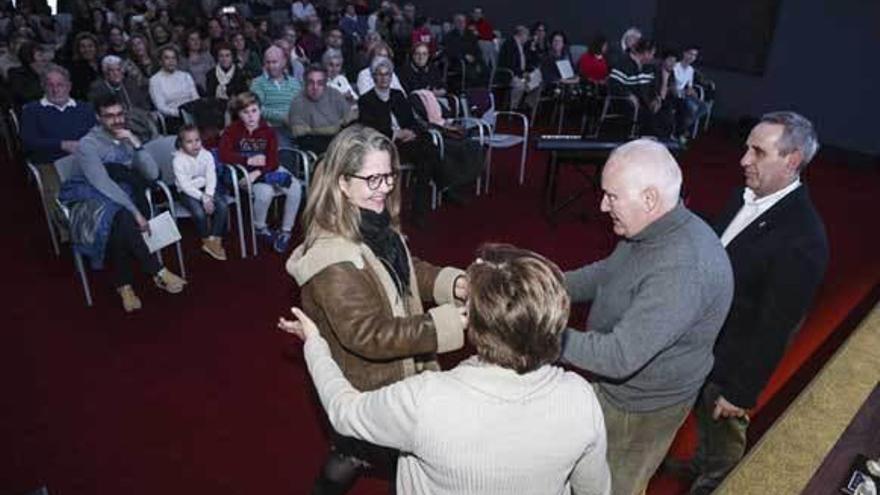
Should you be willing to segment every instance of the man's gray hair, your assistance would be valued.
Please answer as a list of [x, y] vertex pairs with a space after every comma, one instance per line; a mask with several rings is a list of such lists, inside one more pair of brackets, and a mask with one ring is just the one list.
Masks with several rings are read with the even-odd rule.
[[42, 87], [45, 88], [48, 75], [52, 73], [59, 74], [69, 83], [71, 82], [70, 74], [68, 70], [60, 65], [54, 64], [50, 64], [40, 77]]
[[373, 76], [379, 68], [385, 68], [389, 70], [388, 71], [393, 73], [394, 69], [394, 64], [388, 57], [379, 56], [374, 58], [370, 65], [370, 72]]
[[121, 58], [115, 55], [107, 55], [102, 59], [101, 66], [103, 70], [109, 67], [116, 66], [121, 66], [123, 62]]
[[677, 162], [665, 145], [653, 139], [644, 138], [631, 141], [615, 149], [608, 158], [608, 162], [616, 162], [626, 167], [626, 180], [627, 186], [639, 190], [649, 187], [656, 187], [665, 206], [670, 209], [677, 204], [680, 197], [682, 181], [682, 172]]
[[330, 62], [336, 60], [343, 61], [344, 59], [341, 51], [333, 48], [329, 48], [323, 53], [321, 63], [326, 67]]
[[778, 153], [782, 156], [786, 156], [795, 151], [800, 151], [802, 158], [801, 162], [798, 166], [798, 171], [803, 170], [815, 155], [819, 148], [818, 137], [813, 124], [803, 116], [795, 112], [789, 111], [778, 111], [765, 114], [760, 119], [761, 123], [783, 125], [783, 132], [777, 144]]
[[525, 26], [521, 25], [517, 25], [513, 30], [513, 36], [522, 35], [528, 37], [530, 33], [529, 28]]

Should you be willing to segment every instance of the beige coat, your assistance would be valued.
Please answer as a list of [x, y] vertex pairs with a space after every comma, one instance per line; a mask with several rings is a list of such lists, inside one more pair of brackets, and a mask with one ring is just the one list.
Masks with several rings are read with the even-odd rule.
[[[285, 266], [300, 286], [303, 310], [314, 320], [330, 347], [332, 355], [349, 381], [360, 391], [373, 390], [398, 381], [425, 369], [439, 369], [435, 354], [460, 349], [464, 342], [464, 327], [454, 303], [453, 290], [454, 280], [464, 272], [454, 268], [440, 268], [410, 257], [410, 291], [405, 297], [400, 296], [389, 273], [368, 246], [331, 234], [319, 238], [306, 253], [303, 244], [296, 248]], [[424, 298], [438, 305], [425, 313], [422, 305]]]

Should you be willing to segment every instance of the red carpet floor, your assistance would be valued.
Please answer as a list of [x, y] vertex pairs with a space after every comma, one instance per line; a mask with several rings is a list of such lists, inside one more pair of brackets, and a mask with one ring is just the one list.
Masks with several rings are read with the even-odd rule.
[[[277, 317], [298, 301], [295, 285], [283, 270], [284, 257], [266, 251], [258, 258], [217, 263], [198, 252], [191, 226], [183, 225], [190, 284], [183, 295], [164, 295], [141, 279], [136, 288], [144, 303], [144, 311], [125, 316], [105, 274], [92, 273], [95, 307], [86, 308], [69, 254], [53, 257], [35, 196], [16, 166], [6, 165], [13, 172], [0, 187], [0, 206], [8, 214], [1, 248], [5, 262], [3, 341], [0, 345], [0, 439], [0, 494], [15, 494], [46, 484], [52, 494], [261, 493], [306, 493], [327, 449], [324, 418], [306, 375], [298, 343], [273, 328]], [[597, 211], [595, 199], [583, 200], [552, 226], [540, 214], [540, 193], [546, 156], [532, 152], [525, 186], [515, 184], [516, 153], [496, 153], [492, 191], [464, 207], [446, 206], [432, 216], [428, 231], [409, 231], [411, 244], [417, 255], [435, 262], [466, 266], [481, 241], [503, 241], [540, 251], [569, 269], [607, 254], [615, 243], [606, 219], [598, 215], [584, 221], [578, 212]], [[815, 308], [764, 395], [762, 404], [778, 392], [880, 280], [876, 198], [880, 196], [880, 174], [876, 168], [856, 167], [822, 156], [810, 168], [807, 180], [828, 228], [832, 252], [830, 268]], [[692, 208], [713, 214], [740, 180], [738, 160], [742, 144], [716, 132], [698, 140], [683, 159]], [[387, 481], [366, 476], [351, 493], [363, 495], [387, 493]], [[685, 427], [674, 449], [677, 454], [686, 454], [693, 444], [691, 428]], [[675, 483], [660, 477], [652, 485], [651, 494], [678, 493]], [[562, 182], [562, 193], [581, 187], [582, 179], [569, 171]]]

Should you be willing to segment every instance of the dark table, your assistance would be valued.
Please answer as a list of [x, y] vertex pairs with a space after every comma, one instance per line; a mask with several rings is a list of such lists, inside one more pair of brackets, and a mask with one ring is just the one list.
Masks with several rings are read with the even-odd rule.
[[[594, 138], [585, 138], [580, 135], [541, 135], [537, 141], [536, 149], [550, 152], [545, 178], [543, 194], [545, 213], [551, 221], [555, 219], [555, 215], [582, 197], [588, 192], [600, 193], [601, 173], [605, 162], [612, 151], [629, 140]], [[559, 171], [564, 164], [572, 166], [589, 181], [587, 185], [561, 202], [557, 204], [557, 191]], [[682, 144], [673, 140], [657, 140], [663, 144], [676, 156], [686, 149]]]

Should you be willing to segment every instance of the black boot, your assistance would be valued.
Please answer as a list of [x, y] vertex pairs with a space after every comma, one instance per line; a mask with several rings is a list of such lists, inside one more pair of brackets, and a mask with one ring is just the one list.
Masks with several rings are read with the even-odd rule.
[[323, 467], [320, 474], [316, 481], [312, 491], [312, 495], [341, 495], [346, 494], [358, 477], [360, 473], [360, 465], [356, 459], [345, 457], [331, 452]]

